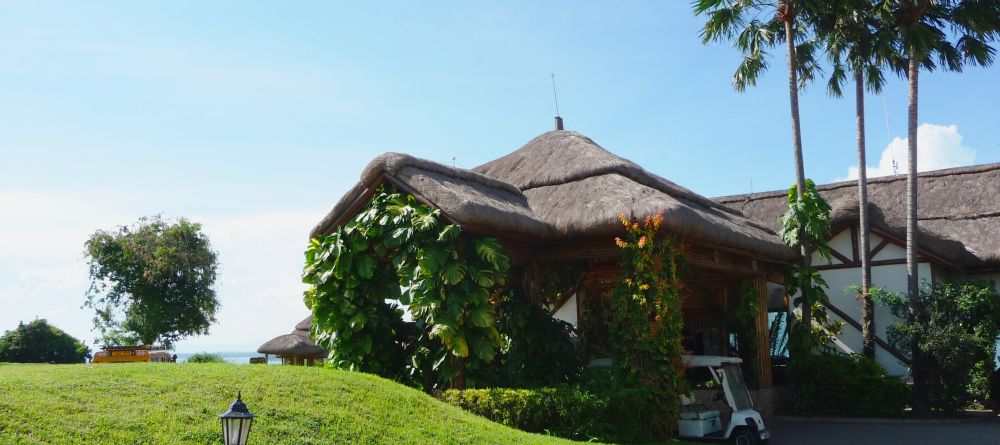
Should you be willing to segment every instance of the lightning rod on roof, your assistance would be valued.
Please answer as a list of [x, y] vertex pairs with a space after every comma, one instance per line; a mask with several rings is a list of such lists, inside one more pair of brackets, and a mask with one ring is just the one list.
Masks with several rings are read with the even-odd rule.
[[563, 121], [560, 115], [558, 104], [557, 92], [554, 73], [550, 74], [552, 84], [553, 94], [556, 114], [555, 119], [555, 130], [564, 130]]

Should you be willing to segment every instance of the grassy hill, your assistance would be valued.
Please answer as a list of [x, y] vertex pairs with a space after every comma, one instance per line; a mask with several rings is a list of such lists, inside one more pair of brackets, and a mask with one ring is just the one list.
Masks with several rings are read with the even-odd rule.
[[439, 402], [421, 392], [371, 375], [316, 368], [220, 364], [146, 364], [98, 365], [0, 365], [0, 443], [27, 444], [105, 443], [110, 444], [221, 444], [220, 424], [216, 416], [227, 409], [238, 389], [256, 418], [250, 440], [252, 444], [328, 444], [332, 443], [387, 444], [425, 443], [458, 444], [566, 444], [574, 442], [525, 433], [499, 425]]

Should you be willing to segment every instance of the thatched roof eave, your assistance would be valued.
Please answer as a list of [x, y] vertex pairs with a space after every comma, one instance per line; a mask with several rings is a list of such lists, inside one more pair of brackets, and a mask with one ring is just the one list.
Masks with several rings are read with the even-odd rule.
[[398, 189], [416, 197], [425, 204], [440, 210], [445, 218], [451, 223], [480, 227], [499, 232], [519, 233], [538, 238], [545, 238], [549, 233], [549, 227], [532, 213], [525, 197], [516, 186], [467, 170], [448, 166], [400, 153], [386, 153], [374, 159], [363, 172], [359, 181], [331, 210], [310, 233], [311, 237], [323, 236], [330, 233], [338, 226], [344, 223], [360, 209], [378, 186], [387, 183]]

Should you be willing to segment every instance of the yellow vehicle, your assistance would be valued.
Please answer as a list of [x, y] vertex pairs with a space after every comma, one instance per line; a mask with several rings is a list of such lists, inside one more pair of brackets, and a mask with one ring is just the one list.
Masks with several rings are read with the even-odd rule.
[[173, 362], [171, 354], [167, 351], [157, 347], [144, 346], [106, 346], [96, 353], [92, 359], [92, 363], [120, 363], [143, 362]]

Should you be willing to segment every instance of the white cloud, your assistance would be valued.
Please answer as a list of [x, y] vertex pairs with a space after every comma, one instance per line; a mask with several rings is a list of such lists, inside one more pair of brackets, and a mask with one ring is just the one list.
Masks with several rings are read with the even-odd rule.
[[[967, 146], [963, 145], [963, 137], [959, 132], [956, 125], [939, 125], [924, 123], [918, 127], [917, 133], [918, 147], [918, 156], [917, 167], [918, 171], [926, 171], [970, 165], [974, 163], [976, 158], [976, 151]], [[884, 176], [896, 174], [904, 174], [908, 169], [907, 149], [908, 139], [898, 137], [893, 139], [883, 151], [877, 166], [868, 166], [867, 173], [869, 177]], [[857, 165], [849, 167], [847, 179], [857, 179], [859, 170]]]
[[[0, 288], [0, 332], [16, 327], [18, 321], [44, 318], [90, 345], [96, 335], [91, 330], [92, 311], [81, 308], [88, 285], [87, 268], [83, 253], [84, 243], [92, 232], [134, 222], [144, 211], [144, 197], [98, 190], [47, 192], [16, 190], [0, 190]], [[300, 278], [309, 229], [323, 216], [317, 212], [299, 211], [276, 211], [242, 215], [217, 215], [190, 218], [201, 224], [219, 255], [219, 270], [216, 288], [221, 306], [209, 335], [189, 339], [177, 344], [180, 351], [248, 351], [274, 336], [288, 331], [308, 313], [301, 298], [304, 289]]]

